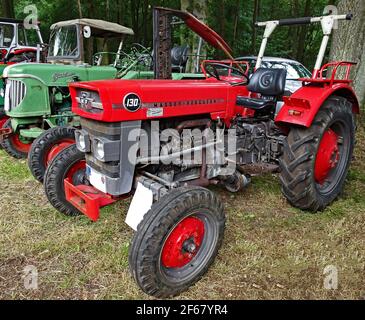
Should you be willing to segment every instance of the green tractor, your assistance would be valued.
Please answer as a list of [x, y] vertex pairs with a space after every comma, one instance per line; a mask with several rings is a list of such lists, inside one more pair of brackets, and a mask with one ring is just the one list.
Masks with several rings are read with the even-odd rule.
[[[41, 59], [41, 56], [36, 52], [42, 52], [36, 48], [43, 45], [43, 39], [38, 25], [34, 25], [30, 28], [26, 28], [24, 25], [23, 20], [12, 19], [8, 18], [0, 18], [0, 75], [2, 75], [5, 68], [9, 65], [22, 62], [34, 62]], [[5, 114], [4, 109], [4, 97], [5, 91], [2, 84], [0, 86], [0, 128], [4, 125], [8, 118]]]
[[[0, 143], [4, 150], [10, 155], [16, 158], [26, 158], [31, 147], [32, 141], [47, 129], [57, 126], [70, 126], [78, 124], [78, 120], [71, 111], [71, 101], [68, 88], [69, 82], [120, 78], [124, 77], [129, 79], [148, 77], [142, 70], [149, 70], [150, 66], [147, 62], [149, 55], [149, 50], [139, 45], [134, 47], [131, 54], [125, 54], [122, 50], [123, 43], [125, 36], [134, 34], [132, 30], [117, 24], [99, 20], [85, 19], [59, 22], [51, 26], [51, 36], [48, 50], [47, 63], [22, 63], [6, 67], [2, 75], [6, 83], [4, 108], [6, 114], [9, 118], [0, 130]], [[89, 57], [90, 63], [86, 63], [87, 52], [91, 52], [97, 40], [105, 47], [109, 44], [106, 40], [120, 40], [117, 53], [99, 52]]]

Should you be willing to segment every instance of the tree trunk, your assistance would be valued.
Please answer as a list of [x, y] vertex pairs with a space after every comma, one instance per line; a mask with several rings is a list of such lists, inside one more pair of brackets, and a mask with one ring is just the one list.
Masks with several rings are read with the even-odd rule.
[[4, 11], [4, 15], [8, 18], [15, 18], [14, 8], [13, 1], [14, 0], [4, 0], [3, 2], [4, 6], [3, 11]]
[[107, 21], [111, 21], [110, 8], [110, 1], [108, 0], [106, 0], [106, 19]]
[[[308, 30], [308, 28], [305, 24], [304, 26], [301, 26], [299, 33], [297, 51], [296, 57], [298, 61], [303, 62], [305, 47], [306, 38]], [[306, 0], [305, 5], [304, 13], [304, 17], [307, 17], [311, 15], [311, 0]]]
[[358, 62], [357, 64], [353, 69], [352, 77], [354, 80], [354, 87], [360, 103], [360, 105], [363, 109], [365, 101], [365, 1], [361, 0], [341, 0], [338, 5], [338, 13], [346, 13], [351, 12], [355, 15], [351, 22], [347, 21], [339, 22], [339, 26], [338, 30], [335, 30], [332, 42], [330, 57], [330, 60], [335, 61], [341, 60]]
[[[207, 17], [207, 0], [181, 0], [181, 10], [188, 11], [192, 13], [202, 21], [206, 23]], [[198, 52], [199, 38], [195, 33], [189, 32], [189, 39], [181, 39], [189, 45], [190, 51], [190, 56], [188, 62], [187, 68], [186, 72], [194, 72], [195, 67], [198, 62], [198, 60], [202, 61], [202, 57], [197, 57]], [[206, 55], [206, 48], [202, 48], [202, 51], [200, 52], [200, 56]], [[185, 43], [181, 43], [182, 46]]]
[[[291, 44], [290, 45], [291, 49], [291, 53], [290, 56], [296, 58], [297, 53], [296, 48], [296, 44], [298, 43], [299, 33], [299, 28], [297, 27], [293, 27], [295, 28], [288, 27], [288, 35], [290, 35], [290, 40]], [[291, 9], [291, 13], [293, 17], [298, 17], [300, 16], [299, 11], [299, 4], [298, 0], [294, 0], [292, 3]]]
[[219, 10], [220, 14], [220, 36], [225, 37], [225, 4], [223, 0], [220, 1], [220, 6]]
[[143, 15], [144, 19], [143, 28], [143, 43], [146, 47], [147, 46], [149, 35], [149, 22], [148, 18], [149, 14], [148, 15], [149, 4], [149, 0], [144, 0], [143, 7]]
[[82, 13], [82, 7], [81, 0], [76, 1], [78, 2], [78, 8], [80, 20], [83, 16]]
[[235, 10], [234, 29], [233, 39], [233, 43], [235, 43], [237, 38], [238, 25], [240, 14], [240, 0], [236, 0]]
[[[89, 39], [84, 39], [84, 52], [85, 50], [84, 57], [86, 58], [84, 58], [86, 62], [91, 64], [94, 62], [92, 61], [94, 50], [94, 38], [92, 37]], [[94, 2], [92, 1], [89, 2], [88, 11], [88, 16], [93, 17], [95, 17], [95, 9]]]
[[255, 26], [255, 24], [257, 21], [258, 14], [260, 2], [259, 0], [255, 0], [254, 3], [254, 7], [252, 25], [252, 34], [251, 47], [251, 51], [252, 53], [256, 52], [256, 45], [257, 29]]

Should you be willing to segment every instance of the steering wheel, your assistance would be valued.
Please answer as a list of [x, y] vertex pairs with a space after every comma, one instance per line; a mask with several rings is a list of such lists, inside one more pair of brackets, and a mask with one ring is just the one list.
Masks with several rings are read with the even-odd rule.
[[[151, 59], [153, 62], [153, 57], [149, 49], [142, 45], [138, 43], [133, 43], [131, 49], [133, 53], [136, 57], [137, 59], [144, 54], [148, 55]], [[138, 47], [141, 50], [139, 51], [138, 52]]]
[[[212, 62], [208, 64], [207, 65], [207, 66], [211, 66], [213, 70], [212, 69], [212, 73], [208, 68], [205, 68], [206, 73], [212, 77], [216, 78], [217, 80], [222, 81], [219, 74], [218, 69], [218, 67], [221, 68], [227, 69], [235, 72], [242, 76], [242, 77], [246, 79], [246, 83], [250, 82], [249, 81], [249, 78], [244, 72], [239, 69], [226, 64], [216, 62]], [[240, 83], [231, 83], [234, 85], [239, 85], [245, 82], [243, 81]]]

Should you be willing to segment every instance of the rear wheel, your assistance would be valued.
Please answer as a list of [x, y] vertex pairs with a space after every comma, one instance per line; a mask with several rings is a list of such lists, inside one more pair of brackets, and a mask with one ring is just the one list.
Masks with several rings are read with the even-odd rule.
[[60, 152], [71, 145], [75, 143], [75, 136], [74, 138], [75, 129], [71, 127], [56, 127], [50, 129], [45, 132], [34, 141], [30, 150], [28, 158], [28, 165], [32, 174], [39, 182], [43, 182], [45, 172], [47, 167], [54, 157]]
[[[32, 139], [27, 139], [20, 136], [19, 132], [13, 132], [6, 138], [2, 141], [1, 145], [4, 150], [11, 156], [17, 159], [20, 159], [27, 158], [27, 156], [31, 147], [32, 141]], [[12, 128], [11, 123], [11, 119], [8, 119], [4, 125], [3, 124], [3, 128]]]
[[355, 137], [355, 123], [352, 111], [352, 104], [344, 98], [335, 96], [328, 99], [321, 108], [310, 128], [292, 128], [287, 138], [284, 149], [284, 154], [281, 160], [281, 180], [283, 193], [288, 200], [292, 205], [301, 209], [315, 211], [322, 210], [337, 198], [343, 189], [353, 152]]
[[206, 189], [198, 187], [184, 187], [172, 191], [155, 203], [139, 225], [132, 242], [129, 254], [129, 260], [131, 271], [136, 282], [145, 293], [160, 298], [174, 296], [186, 290], [204, 275], [214, 260], [222, 243], [225, 224], [225, 218], [223, 205], [213, 193]]
[[81, 185], [87, 183], [86, 174], [85, 175], [86, 166], [85, 155], [77, 149], [76, 145], [74, 144], [60, 152], [52, 161], [47, 168], [44, 178], [44, 186], [46, 195], [52, 206], [62, 213], [68, 216], [76, 216], [82, 213], [78, 210], [70, 203], [66, 199], [64, 187], [64, 179], [69, 178], [74, 185]]

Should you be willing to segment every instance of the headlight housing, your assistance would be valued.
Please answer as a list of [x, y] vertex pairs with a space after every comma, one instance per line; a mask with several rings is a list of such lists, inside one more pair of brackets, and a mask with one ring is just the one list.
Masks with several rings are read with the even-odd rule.
[[86, 153], [91, 151], [90, 144], [90, 138], [87, 132], [83, 130], [77, 130], [75, 133], [76, 145], [79, 151]]
[[102, 161], [105, 159], [105, 154], [104, 143], [100, 140], [95, 139], [94, 144], [94, 150], [96, 158]]

